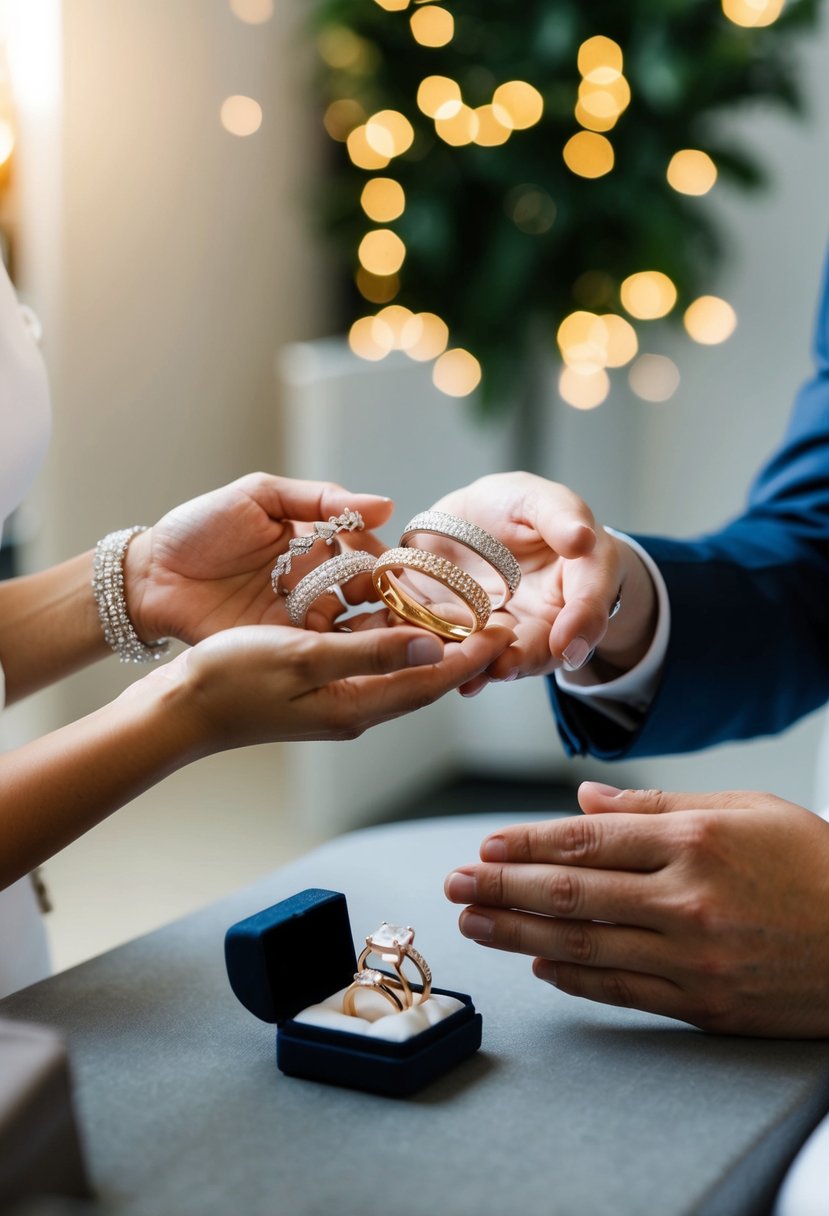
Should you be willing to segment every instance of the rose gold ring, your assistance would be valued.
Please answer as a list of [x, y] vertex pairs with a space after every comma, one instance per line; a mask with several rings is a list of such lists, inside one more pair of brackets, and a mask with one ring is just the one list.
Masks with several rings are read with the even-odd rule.
[[358, 968], [364, 968], [367, 960], [372, 954], [391, 965], [404, 994], [404, 1002], [407, 1008], [414, 1004], [414, 995], [410, 983], [402, 969], [404, 963], [408, 960], [418, 972], [421, 985], [418, 1004], [430, 999], [432, 976], [431, 969], [423, 957], [413, 946], [414, 930], [408, 926], [404, 927], [383, 922], [378, 929], [365, 938], [366, 945], [358, 960]]
[[354, 980], [344, 994], [342, 1009], [347, 1016], [357, 1016], [356, 1001], [358, 994], [367, 991], [377, 992], [393, 1005], [395, 1014], [402, 1012], [409, 1006], [396, 994], [388, 976], [376, 969], [361, 967], [354, 975]]

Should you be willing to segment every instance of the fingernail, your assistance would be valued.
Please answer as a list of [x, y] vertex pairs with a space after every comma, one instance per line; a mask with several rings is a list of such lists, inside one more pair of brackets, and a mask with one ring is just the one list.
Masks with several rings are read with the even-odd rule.
[[443, 648], [441, 643], [434, 637], [427, 635], [410, 640], [407, 649], [407, 661], [410, 666], [427, 665], [439, 662], [443, 656]]
[[446, 894], [451, 901], [461, 903], [469, 903], [474, 902], [476, 891], [476, 884], [474, 876], [457, 871], [449, 875], [445, 885]]
[[546, 963], [540, 974], [537, 972], [539, 978], [553, 986], [558, 987], [558, 976], [557, 967], [551, 963]]
[[492, 940], [494, 936], [494, 923], [490, 918], [479, 913], [468, 912], [463, 914], [460, 921], [460, 928], [463, 935], [475, 941], [482, 942], [487, 942]]
[[579, 636], [572, 640], [566, 650], [562, 652], [565, 669], [571, 671], [575, 671], [583, 667], [591, 656], [592, 651], [587, 641], [583, 637]]
[[486, 686], [486, 684], [483, 684], [470, 691], [461, 691], [461, 695], [468, 699], [469, 699], [480, 694]]
[[487, 861], [498, 862], [507, 860], [507, 847], [504, 838], [497, 836], [493, 836], [488, 838], [482, 843], [480, 851], [482, 860]]
[[591, 791], [609, 797], [617, 797], [623, 792], [620, 788], [597, 782], [587, 781], [582, 784], [590, 787]]

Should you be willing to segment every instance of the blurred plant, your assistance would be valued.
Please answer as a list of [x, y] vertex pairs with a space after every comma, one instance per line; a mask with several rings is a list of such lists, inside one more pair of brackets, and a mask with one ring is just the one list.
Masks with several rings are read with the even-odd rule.
[[640, 328], [650, 319], [695, 308], [697, 341], [718, 341], [734, 327], [728, 304], [704, 296], [723, 257], [724, 238], [704, 196], [718, 178], [752, 190], [766, 182], [762, 158], [728, 133], [723, 119], [745, 102], [766, 101], [799, 115], [803, 107], [794, 46], [817, 22], [818, 0], [521, 0], [314, 0], [313, 16], [325, 126], [337, 149], [324, 184], [323, 226], [338, 253], [349, 284], [345, 308], [354, 350], [374, 360], [395, 348], [434, 362], [435, 383], [451, 394], [465, 395], [483, 378], [477, 398], [484, 411], [510, 407], [537, 335], [563, 357], [560, 394], [577, 405], [599, 404], [609, 390], [607, 368], [626, 365], [635, 356]]

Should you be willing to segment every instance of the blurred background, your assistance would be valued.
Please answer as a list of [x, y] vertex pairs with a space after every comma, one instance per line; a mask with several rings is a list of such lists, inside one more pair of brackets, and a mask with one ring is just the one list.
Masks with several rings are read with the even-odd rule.
[[[739, 510], [752, 474], [778, 441], [797, 387], [808, 373], [812, 322], [829, 224], [829, 29], [813, 0], [677, 0], [665, 5], [486, 0], [315, 0], [0, 0], [0, 233], [16, 287], [41, 320], [53, 391], [54, 435], [48, 464], [3, 541], [3, 572], [25, 572], [92, 546], [105, 531], [155, 519], [174, 504], [257, 467], [385, 493], [397, 501], [388, 544], [410, 516], [449, 490], [492, 470], [526, 467], [575, 487], [603, 522], [631, 531], [694, 535]], [[56, 964], [67, 965], [214, 899], [329, 836], [369, 822], [450, 811], [571, 808], [580, 779], [680, 789], [757, 787], [812, 805], [820, 715], [777, 738], [687, 756], [611, 766], [563, 756], [540, 680], [526, 680], [466, 701], [457, 696], [347, 744], [277, 745], [218, 756], [177, 774], [56, 857], [44, 870], [56, 907], [49, 919]], [[5, 747], [89, 711], [138, 674], [110, 661], [4, 713], [0, 729]], [[699, 639], [717, 624], [714, 604]]]

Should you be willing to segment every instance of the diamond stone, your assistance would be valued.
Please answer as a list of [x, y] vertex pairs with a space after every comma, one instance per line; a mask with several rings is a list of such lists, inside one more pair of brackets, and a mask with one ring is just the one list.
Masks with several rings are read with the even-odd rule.
[[385, 948], [397, 947], [402, 948], [409, 946], [414, 939], [414, 931], [409, 927], [403, 927], [385, 922], [366, 940], [375, 946]]

